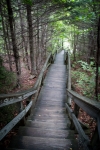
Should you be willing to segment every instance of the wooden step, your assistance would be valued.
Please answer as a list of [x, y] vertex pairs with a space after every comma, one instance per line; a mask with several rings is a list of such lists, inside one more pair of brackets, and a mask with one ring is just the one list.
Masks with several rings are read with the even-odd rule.
[[60, 80], [68, 78], [67, 77], [67, 76], [64, 72], [64, 74], [59, 72], [59, 74], [56, 70], [55, 73], [50, 72], [48, 73], [48, 77], [50, 77], [55, 78]]
[[[48, 87], [44, 85], [42, 88], [40, 94], [42, 92], [46, 93], [45, 94], [50, 92], [50, 91], [54, 94], [55, 93], [57, 95], [59, 92], [59, 95], [66, 95], [66, 88], [63, 90], [59, 88], [54, 88]], [[63, 87], [63, 83], [59, 83], [62, 84], [62, 88]], [[57, 91], [57, 94], [56, 93]]]
[[31, 127], [37, 128], [50, 129], [57, 129], [62, 130], [60, 129], [64, 130], [69, 129], [70, 123], [70, 121], [63, 122], [61, 121], [57, 121], [51, 120], [53, 121], [46, 121], [48, 120], [44, 121], [39, 121], [41, 120], [37, 121], [39, 120], [31, 121], [33, 120], [27, 120], [26, 125], [26, 126]]
[[56, 116], [60, 115], [61, 116], [62, 115], [63, 117], [63, 115], [68, 119], [65, 108], [61, 109], [62, 108], [58, 107], [60, 109], [56, 109], [57, 107], [55, 109], [52, 107], [43, 107], [39, 108], [41, 107], [37, 108], [39, 107], [36, 108], [32, 110], [31, 111], [31, 116], [39, 115], [37, 116], [41, 115], [43, 116], [47, 115], [45, 116], [49, 115], [47, 116], [58, 115]]
[[76, 140], [70, 139], [71, 140], [67, 139], [60, 138], [62, 139], [56, 138], [46, 138], [38, 137], [22, 136], [16, 136], [13, 140], [11, 145], [9, 146], [12, 148], [28, 149], [29, 150], [70, 150], [70, 149], [74, 150], [78, 150], [78, 145]]
[[53, 66], [51, 66], [48, 71], [47, 73], [47, 77], [49, 74], [55, 74], [56, 71], [59, 75], [60, 74], [66, 76], [66, 69], [62, 67], [57, 66], [59, 67], [57, 69], [56, 65], [55, 67]]
[[51, 81], [49, 78], [49, 81], [44, 82], [44, 86], [47, 86], [51, 88], [56, 88], [65, 89], [66, 87], [66, 82]]
[[18, 134], [21, 136], [25, 136], [40, 137], [55, 138], [61, 138], [70, 139], [74, 139], [75, 138], [74, 131], [68, 130], [59, 130], [61, 129], [57, 130], [56, 128], [54, 129], [47, 129], [39, 128], [27, 127], [23, 127], [23, 126], [19, 128]]
[[[43, 113], [49, 114], [53, 114], [51, 113], [56, 114], [66, 114], [66, 108], [64, 107], [51, 107], [53, 108], [49, 107], [44, 107], [46, 108], [40, 107], [35, 107], [33, 111], [34, 114], [34, 112], [37, 113], [43, 114], [41, 113], [45, 114]], [[32, 111], [31, 112], [32, 114]]]
[[66, 69], [66, 65], [64, 64], [53, 64], [49, 67], [52, 68], [54, 67], [58, 69], [60, 68], [63, 69], [61, 68]]
[[[41, 90], [40, 94], [39, 95], [38, 100], [41, 100], [42, 102], [42, 99], [46, 99], [44, 100], [49, 99], [53, 99], [60, 100], [62, 102], [64, 99], [66, 102], [66, 95], [65, 90], [56, 89], [55, 87], [55, 89], [53, 88], [47, 87], [43, 87]], [[55, 104], [55, 106], [56, 106], [56, 105]]]
[[31, 114], [31, 116], [37, 118], [35, 117], [39, 118], [41, 117], [45, 118], [49, 118], [47, 119], [52, 118], [53, 118], [56, 119], [54, 118], [59, 119], [67, 119], [65, 120], [69, 119], [67, 115], [64, 113], [62, 114], [58, 113], [60, 114], [54, 113], [49, 113], [51, 112], [46, 113], [46, 111], [43, 112], [39, 113], [41, 112], [37, 112], [33, 114]]
[[22, 149], [16, 148], [18, 149], [14, 148], [8, 148], [5, 150], [29, 150], [27, 149]]
[[48, 76], [49, 72], [55, 73], [56, 70], [59, 74], [60, 73], [66, 74], [67, 73], [66, 68], [66, 66], [61, 66], [61, 67], [58, 65], [53, 66], [55, 65], [51, 65], [51, 66], [48, 70], [47, 74]]
[[[53, 98], [51, 101], [51, 98], [47, 98], [43, 99], [41, 100], [43, 101], [37, 102], [37, 106], [39, 106], [40, 108], [40, 105], [42, 109], [44, 106], [44, 108], [48, 107], [52, 107], [51, 108], [55, 106], [58, 107], [64, 107], [65, 105], [65, 103], [60, 101], [56, 101], [54, 100], [53, 102]], [[44, 101], [47, 99], [48, 99], [48, 101]]]
[[[61, 113], [65, 112], [67, 115], [67, 112], [64, 104], [64, 107], [56, 106], [49, 107], [51, 106], [42, 107], [37, 105], [36, 104], [35, 108], [34, 108], [31, 110], [32, 114], [35, 110], [35, 112], [38, 111], [36, 112], [42, 111], [46, 111], [50, 112]], [[58, 100], [52, 100], [56, 102]], [[49, 101], [49, 100], [48, 99], [48, 101]]]
[[56, 64], [62, 64], [63, 66], [64, 62], [65, 61], [60, 61], [56, 59], [57, 60], [53, 63]]
[[43, 81], [44, 85], [47, 81], [47, 83], [50, 82], [54, 82], [55, 84], [58, 83], [62, 83], [62, 85], [66, 85], [66, 82], [67, 78], [66, 80], [62, 79], [62, 80], [51, 78], [53, 77], [48, 77], [48, 76], [44, 79], [44, 83]]
[[41, 115], [37, 116], [39, 115], [33, 116], [35, 115], [32, 116], [31, 114], [30, 118], [27, 119], [36, 120], [44, 121], [55, 122], [65, 122], [66, 123], [68, 119], [69, 122], [69, 118], [65, 117], [67, 118], [65, 118], [61, 116], [61, 117], [56, 115], [50, 116], [43, 116]]

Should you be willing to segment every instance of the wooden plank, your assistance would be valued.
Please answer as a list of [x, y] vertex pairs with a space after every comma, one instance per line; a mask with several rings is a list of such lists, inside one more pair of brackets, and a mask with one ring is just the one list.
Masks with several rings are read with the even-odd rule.
[[65, 139], [53, 138], [45, 138], [37, 137], [21, 136], [16, 136], [16, 138], [14, 138], [13, 142], [11, 146], [11, 147], [16, 148], [14, 147], [19, 148], [23, 148], [31, 150], [35, 149], [33, 150], [66, 150], [70, 149], [74, 150], [78, 150], [78, 146], [76, 141], [74, 140]]
[[34, 113], [41, 113], [52, 114], [50, 113], [57, 114], [66, 114], [66, 110], [65, 107], [51, 107], [53, 108], [49, 107], [44, 107], [46, 108], [39, 107], [35, 107], [34, 111], [36, 112]]
[[34, 115], [36, 116], [32, 115], [30, 116], [31, 120], [35, 120], [46, 121], [57, 121], [55, 122], [59, 121], [57, 122], [61, 121], [59, 122], [65, 122], [66, 124], [67, 120], [69, 120], [68, 117], [65, 117], [61, 115], [62, 116], [58, 115], [51, 115], [53, 116], [46, 115], [42, 116], [44, 115]]
[[100, 102], [98, 102], [94, 100], [88, 98], [84, 96], [80, 95], [77, 93], [71, 90], [67, 90], [70, 95], [68, 96], [72, 97], [76, 97], [75, 98], [80, 100], [84, 102], [89, 104], [99, 110], [100, 110]]
[[55, 79], [51, 77], [46, 76], [46, 78], [45, 78], [43, 83], [50, 82], [56, 82], [61, 83], [66, 85], [66, 81], [68, 80], [64, 79], [60, 80], [56, 78], [57, 79]]
[[25, 149], [13, 148], [6, 148], [6, 150], [28, 150], [30, 149]]
[[[62, 69], [66, 69], [66, 65], [62, 64], [52, 64], [50, 68], [50, 69], [53, 68]], [[63, 58], [62, 57], [62, 59], [63, 59]]]
[[68, 120], [65, 121], [67, 122], [63, 122], [60, 120], [55, 121], [57, 120], [52, 120], [46, 121], [48, 120], [44, 121], [36, 120], [35, 121], [29, 120], [26, 122], [26, 126], [37, 128], [39, 128], [43, 129], [41, 128], [46, 129], [55, 129], [56, 126], [56, 129], [65, 130], [69, 129], [70, 125], [70, 121]]
[[[55, 108], [57, 103], [57, 107], [60, 103], [62, 107], [63, 105], [64, 107], [64, 103], [66, 102], [66, 96], [61, 96], [59, 97], [55, 95], [47, 95], [46, 93], [46, 97], [42, 96], [40, 97], [39, 95], [38, 99], [37, 104], [41, 104], [48, 105], [48, 108], [50, 103], [50, 106], [55, 106]], [[61, 100], [62, 98], [62, 102]], [[54, 101], [54, 105], [53, 103]]]
[[5, 106], [16, 103], [16, 102], [20, 102], [20, 101], [24, 100], [30, 96], [36, 93], [38, 91], [36, 90], [33, 91], [18, 97], [11, 97], [10, 99], [10, 97], [3, 100], [0, 100], [0, 104], [1, 102], [0, 107], [1, 107]]
[[53, 73], [51, 74], [55, 73], [55, 69], [56, 71], [57, 72], [61, 74], [64, 73], [62, 74], [66, 74], [66, 68], [58, 68], [50, 66], [52, 67], [48, 69], [47, 76], [49, 73]]
[[[57, 115], [61, 114], [59, 115], [63, 114], [61, 115], [66, 114], [65, 106], [64, 104], [64, 107], [60, 107], [54, 106], [52, 107], [48, 106], [50, 107], [46, 106], [48, 107], [44, 106], [42, 108], [40, 104], [40, 106], [38, 105], [32, 110], [31, 111], [31, 115], [35, 115], [36, 113], [41, 114], [53, 114]], [[68, 115], [66, 115], [66, 116], [67, 116]]]
[[97, 120], [98, 116], [99, 118], [100, 116], [98, 115], [100, 111], [100, 102], [98, 102], [94, 100], [92, 100], [83, 96], [82, 96], [71, 90], [72, 91], [68, 90], [66, 91], [68, 91], [68, 95], [72, 98], [74, 99], [75, 103], [85, 111], [92, 117]]
[[75, 139], [74, 131], [68, 130], [60, 130], [56, 129], [56, 125], [54, 129], [48, 129], [40, 128], [26, 127], [20, 127], [18, 131], [18, 135], [24, 136], [39, 137], [56, 138], [60, 138], [71, 139], [69, 138], [74, 139]]
[[53, 81], [49, 80], [49, 81], [44, 82], [44, 85], [52, 88], [58, 88], [65, 89], [66, 87], [66, 83], [64, 82]]
[[57, 70], [54, 74], [51, 72], [48, 73], [48, 77], [50, 77], [55, 78], [60, 80], [61, 79], [67, 79], [67, 75], [62, 73], [60, 74], [61, 73], [58, 74]]
[[54, 89], [55, 88], [43, 87], [41, 91], [38, 99], [47, 99], [45, 98], [49, 99], [47, 98], [52, 99], [56, 99], [61, 100], [61, 101], [66, 99], [66, 95], [65, 90], [61, 90], [57, 89], [56, 91], [56, 88]]

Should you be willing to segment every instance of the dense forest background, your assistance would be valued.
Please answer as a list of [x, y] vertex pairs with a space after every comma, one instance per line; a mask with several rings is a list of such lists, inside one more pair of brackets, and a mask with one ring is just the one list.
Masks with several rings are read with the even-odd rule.
[[[53, 53], [57, 50], [59, 51], [63, 49], [67, 50], [71, 54], [72, 74], [72, 80], [73, 88], [77, 88], [76, 90], [80, 93], [86, 96], [99, 100], [100, 98], [100, 2], [97, 0], [32, 0], [0, 0], [0, 30], [1, 28], [0, 37], [0, 92], [5, 93], [12, 92], [11, 90], [15, 88], [21, 88], [23, 78], [23, 72], [27, 70], [28, 71], [27, 78], [29, 79], [24, 78], [27, 82], [31, 79], [37, 77], [41, 68], [44, 63], [47, 56], [49, 52]], [[31, 81], [32, 85], [34, 82], [32, 79]]]

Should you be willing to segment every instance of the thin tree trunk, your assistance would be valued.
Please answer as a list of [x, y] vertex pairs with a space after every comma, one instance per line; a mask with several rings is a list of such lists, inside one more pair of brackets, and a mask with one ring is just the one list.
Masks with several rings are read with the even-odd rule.
[[36, 55], [36, 59], [37, 71], [39, 69], [38, 66], [38, 65], [39, 59], [38, 61], [39, 55], [40, 43], [40, 34], [39, 27], [39, 23], [38, 10], [38, 6], [37, 9], [37, 48]]
[[[19, 12], [20, 20], [21, 30], [21, 34], [23, 45], [24, 46], [23, 49], [23, 54], [24, 56], [24, 52], [25, 52], [26, 61], [28, 70], [30, 70], [29, 62], [28, 55], [27, 45], [25, 41], [24, 32], [24, 22], [21, 11], [21, 6], [20, 5], [22, 4], [17, 5], [19, 6]], [[26, 50], [24, 50], [24, 49], [25, 49]], [[23, 58], [24, 58], [25, 57], [23, 57]]]
[[26, 6], [27, 12], [27, 18], [29, 33], [29, 39], [30, 53], [31, 67], [31, 74], [35, 73], [34, 72], [34, 56], [33, 43], [33, 32], [32, 21], [31, 10], [31, 6], [29, 5]]
[[98, 76], [99, 78], [98, 70], [99, 66], [100, 52], [100, 17], [99, 15], [98, 25], [97, 38], [97, 47], [96, 60], [96, 84], [95, 91], [96, 99], [98, 102]]
[[0, 4], [0, 8], [1, 12], [0, 10], [2, 22], [3, 31], [3, 35], [6, 48], [7, 53], [8, 55], [9, 63], [9, 67], [10, 71], [12, 71], [12, 67], [11, 58], [9, 52], [9, 47], [7, 41], [7, 32], [6, 32], [4, 20], [2, 11], [1, 2]]
[[18, 77], [18, 83], [17, 83], [19, 86], [19, 76], [21, 73], [20, 62], [19, 55], [17, 47], [15, 34], [14, 27], [14, 22], [13, 13], [11, 5], [11, 0], [6, 0], [8, 13], [9, 22], [11, 35], [13, 50], [14, 55], [16, 66], [16, 70]]

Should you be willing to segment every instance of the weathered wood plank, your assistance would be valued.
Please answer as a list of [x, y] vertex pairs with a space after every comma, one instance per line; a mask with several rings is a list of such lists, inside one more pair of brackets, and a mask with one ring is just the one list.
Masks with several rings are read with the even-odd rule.
[[3, 100], [0, 100], [0, 104], [1, 102], [0, 107], [1, 107], [5, 106], [19, 102], [26, 99], [27, 98], [32, 95], [36, 93], [38, 91], [36, 90], [33, 91], [18, 97], [11, 97], [10, 99], [10, 97]]
[[63, 122], [60, 120], [55, 121], [57, 120], [52, 120], [46, 121], [48, 120], [44, 121], [39, 121], [41, 120], [37, 121], [39, 120], [31, 121], [33, 120], [29, 120], [26, 122], [26, 126], [30, 127], [39, 128], [43, 129], [41, 128], [46, 129], [53, 129], [54, 131], [55, 128], [59, 130], [60, 129], [61, 130], [65, 130], [69, 129], [70, 125], [70, 121], [68, 120], [65, 121], [67, 122]]
[[31, 150], [35, 149], [33, 150], [66, 150], [70, 149], [74, 150], [78, 150], [77, 142], [74, 140], [65, 139], [53, 138], [46, 138], [36, 137], [22, 136], [18, 137], [20, 136], [17, 137], [17, 135], [15, 139], [14, 139], [12, 144], [11, 147], [16, 148], [14, 147], [19, 148], [23, 148]]
[[82, 96], [75, 92], [71, 90], [66, 90], [68, 91], [68, 95], [75, 101], [75, 103], [85, 111], [92, 117], [97, 120], [98, 116], [99, 118], [100, 116], [98, 115], [100, 111], [100, 102], [98, 102], [94, 100], [92, 100], [83, 96]]
[[59, 128], [59, 130], [55, 128], [53, 129], [46, 129], [40, 128], [26, 127], [20, 127], [18, 131], [18, 135], [24, 136], [39, 137], [55, 138], [60, 138], [71, 139], [69, 138], [74, 139], [75, 139], [74, 131], [68, 130], [60, 130]]

